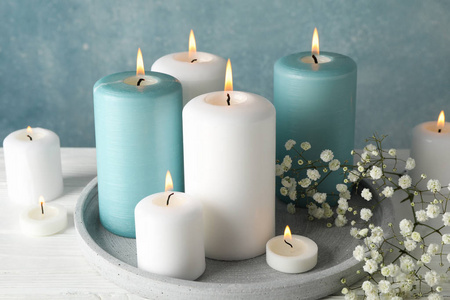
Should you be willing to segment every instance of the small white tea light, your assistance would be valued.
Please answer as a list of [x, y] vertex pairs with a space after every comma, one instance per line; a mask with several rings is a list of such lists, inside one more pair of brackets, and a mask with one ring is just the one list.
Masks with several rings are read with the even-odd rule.
[[46, 204], [42, 195], [39, 199], [39, 206], [30, 207], [23, 210], [20, 216], [20, 225], [23, 233], [28, 235], [39, 236], [45, 236], [54, 234], [66, 228], [67, 224], [67, 210], [63, 206], [56, 204]]
[[306, 237], [298, 235], [292, 235], [289, 226], [286, 226], [284, 236], [277, 236], [269, 240], [266, 245], [266, 261], [269, 266], [278, 271], [286, 273], [302, 273], [310, 270], [315, 267], [317, 263], [318, 247], [314, 241]]

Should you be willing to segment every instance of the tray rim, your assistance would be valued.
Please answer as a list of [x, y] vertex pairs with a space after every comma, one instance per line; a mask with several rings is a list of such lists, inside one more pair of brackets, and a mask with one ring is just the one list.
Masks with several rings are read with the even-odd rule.
[[[212, 296], [216, 298], [220, 296], [227, 298], [244, 297], [248, 299], [250, 295], [261, 300], [261, 295], [272, 298], [280, 294], [280, 290], [299, 297], [298, 292], [306, 293], [305, 286], [302, 286], [301, 274], [294, 274], [292, 278], [276, 280], [262, 283], [217, 283], [197, 281], [191, 281], [168, 277], [143, 271], [113, 256], [98, 245], [89, 233], [83, 221], [83, 209], [93, 200], [89, 196], [95, 192], [94, 198], [98, 194], [97, 187], [97, 178], [94, 178], [82, 191], [77, 202], [74, 214], [74, 222], [83, 250], [88, 261], [96, 267], [102, 276], [131, 292], [146, 297], [155, 294], [151, 287], [151, 294], [138, 287], [128, 285], [124, 286], [123, 277], [132, 278], [139, 281], [143, 279], [153, 281], [155, 289], [165, 291], [157, 294], [161, 296], [179, 295], [183, 291], [188, 295], [198, 298], [197, 291], [202, 291], [202, 296], [209, 298]], [[329, 268], [317, 272], [310, 275], [306, 283], [316, 281], [324, 278], [328, 281], [332, 277], [337, 280], [344, 277], [340, 274], [346, 273], [347, 283], [351, 284], [364, 277], [356, 274], [356, 270], [361, 268], [363, 262], [358, 262], [352, 256]], [[382, 220], [393, 216], [392, 202], [381, 204], [381, 214]], [[328, 296], [330, 292], [315, 291], [314, 298]], [[258, 292], [254, 293], [256, 288]]]

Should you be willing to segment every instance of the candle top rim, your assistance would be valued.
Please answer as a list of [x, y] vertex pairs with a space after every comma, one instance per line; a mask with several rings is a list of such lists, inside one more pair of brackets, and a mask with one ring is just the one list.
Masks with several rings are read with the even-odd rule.
[[39, 127], [32, 127], [33, 132], [30, 134], [32, 137], [32, 141], [27, 137], [28, 133], [26, 128], [20, 129], [10, 133], [9, 135], [5, 137], [3, 143], [20, 143], [30, 145], [44, 144], [50, 141], [56, 139], [60, 140], [56, 133], [48, 129], [43, 128]]
[[441, 132], [438, 132], [437, 120], [433, 121], [427, 121], [419, 124], [414, 127], [414, 130], [421, 130], [429, 134], [433, 134], [437, 137], [441, 136], [443, 138], [448, 138], [447, 134], [450, 133], [450, 122], [445, 122], [445, 126], [441, 128]]
[[[292, 235], [292, 240], [298, 240], [296, 241], [301, 242], [304, 247], [307, 246], [307, 249], [310, 249], [311, 251], [301, 251], [300, 253], [293, 255], [284, 255], [279, 253], [274, 247], [282, 245], [284, 246], [284, 235], [278, 235], [269, 240], [266, 245], [267, 249], [271, 251], [271, 254], [280, 257], [287, 259], [294, 259], [299, 258], [306, 259], [314, 257], [318, 254], [318, 246], [316, 242], [309, 238], [305, 236], [297, 235]], [[301, 248], [303, 250], [306, 248]]]

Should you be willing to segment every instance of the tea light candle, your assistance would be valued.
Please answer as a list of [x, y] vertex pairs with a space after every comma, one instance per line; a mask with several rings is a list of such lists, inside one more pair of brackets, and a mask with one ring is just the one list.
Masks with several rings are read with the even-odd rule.
[[411, 157], [415, 159], [416, 165], [411, 174], [415, 182], [418, 181], [423, 173], [427, 175], [427, 179], [421, 181], [419, 187], [426, 190], [426, 184], [429, 179], [438, 179], [443, 186], [449, 184], [450, 180], [450, 123], [445, 122], [445, 116], [444, 111], [441, 111], [437, 122], [435, 121], [426, 122], [418, 125], [413, 129], [413, 133], [411, 151]]
[[298, 235], [292, 235], [289, 226], [286, 226], [284, 236], [277, 236], [268, 241], [266, 245], [266, 261], [269, 266], [278, 271], [286, 273], [302, 273], [310, 270], [315, 267], [317, 263], [318, 249], [317, 244], [309, 238]]
[[189, 195], [178, 192], [171, 192], [172, 186], [172, 180], [168, 171], [166, 177], [166, 191], [148, 196], [138, 203], [135, 209], [137, 257], [138, 268], [157, 274], [188, 280], [194, 280], [202, 275], [206, 267], [203, 232], [203, 215], [201, 203]]
[[45, 236], [54, 234], [61, 231], [67, 227], [67, 211], [65, 207], [57, 204], [46, 204], [42, 195], [39, 199], [40, 207], [35, 206], [24, 209], [20, 216], [20, 225], [23, 233], [28, 235], [39, 236]]
[[204, 207], [205, 225], [205, 239], [206, 257], [223, 260], [240, 260], [255, 257], [264, 253], [266, 241], [274, 236], [275, 228], [275, 109], [268, 100], [258, 95], [232, 90], [231, 77], [231, 64], [227, 70], [228, 78], [225, 90], [199, 96], [190, 101], [183, 110], [183, 131], [186, 192], [202, 202]]
[[136, 72], [122, 72], [106, 76], [97, 81], [94, 87], [94, 106], [99, 202], [99, 214], [102, 225], [111, 232], [118, 235], [131, 238], [135, 238], [135, 229], [134, 210], [138, 202], [148, 195], [158, 192], [165, 181], [160, 175], [170, 168], [176, 181], [176, 190], [184, 191], [183, 166], [182, 130], [181, 120], [182, 114], [182, 91], [180, 83], [173, 77], [166, 74], [151, 72], [145, 72], [142, 57], [139, 50]]
[[[308, 159], [315, 159], [320, 156], [321, 151], [328, 149], [332, 150], [336, 159], [340, 160], [342, 165], [346, 159], [351, 164], [353, 159], [350, 153], [354, 146], [357, 66], [351, 58], [340, 54], [328, 52], [319, 52], [319, 47], [317, 31], [315, 29], [312, 51], [292, 54], [281, 58], [274, 64], [274, 105], [277, 111], [277, 159], [282, 160], [289, 153], [285, 148], [286, 140], [293, 139], [299, 144], [306, 141], [310, 143], [313, 148], [304, 153]], [[326, 179], [321, 183], [320, 191], [328, 194], [337, 193], [336, 184], [343, 181], [343, 176], [337, 172], [328, 173]], [[311, 200], [306, 198], [302, 199], [298, 198], [298, 203], [304, 206]], [[336, 204], [337, 198], [328, 197], [327, 201], [331, 204]], [[281, 179], [277, 179], [277, 193], [283, 198], [279, 192], [281, 185]], [[299, 174], [299, 178], [306, 177], [306, 170], [303, 175]]]
[[189, 41], [189, 52], [184, 52], [169, 54], [158, 59], [152, 66], [151, 70], [157, 72], [165, 73], [175, 77], [181, 82], [183, 91], [183, 106], [187, 104], [190, 100], [202, 94], [222, 90], [224, 81], [226, 62], [222, 57], [204, 52], [197, 52], [195, 39], [193, 31], [191, 30]]
[[15, 131], [8, 135], [3, 142], [6, 174], [9, 198], [14, 203], [25, 206], [32, 205], [42, 195], [45, 199], [52, 200], [63, 194], [63, 181], [61, 165], [60, 144], [59, 137], [53, 132], [49, 130], [41, 128], [31, 128], [29, 125], [28, 128]]

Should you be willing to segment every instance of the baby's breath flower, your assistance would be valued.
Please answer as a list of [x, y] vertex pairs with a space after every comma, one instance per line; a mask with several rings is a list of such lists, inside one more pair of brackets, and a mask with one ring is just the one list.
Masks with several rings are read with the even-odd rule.
[[432, 270], [427, 272], [426, 271], [424, 278], [426, 283], [431, 287], [432, 287], [439, 284], [440, 283], [440, 279], [439, 276], [436, 271]]
[[366, 237], [368, 233], [369, 230], [366, 228], [364, 228], [362, 229], [357, 233], [362, 237]]
[[399, 186], [403, 189], [407, 189], [407, 188], [411, 187], [412, 180], [410, 176], [408, 175], [404, 175], [400, 177], [398, 181]]
[[311, 180], [308, 178], [304, 178], [297, 183], [303, 188], [308, 188], [311, 184]]
[[317, 202], [320, 203], [324, 203], [326, 200], [326, 195], [327, 197], [326, 193], [316, 193], [313, 195], [313, 199]]
[[417, 245], [417, 243], [411, 239], [407, 238], [404, 243], [404, 245], [407, 251], [411, 251], [410, 252], [416, 249]]
[[280, 164], [276, 164], [276, 176], [281, 176], [284, 172], [284, 170]]
[[361, 195], [365, 200], [370, 201], [372, 198], [372, 194], [368, 188], [364, 188], [361, 193]]
[[381, 178], [382, 174], [383, 174], [382, 169], [376, 166], [373, 166], [371, 170], [370, 171], [370, 175], [373, 180], [377, 180]]
[[442, 236], [442, 240], [443, 244], [447, 245], [450, 244], [450, 234], [443, 234]]
[[286, 142], [285, 147], [287, 151], [288, 149], [288, 151], [292, 149], [292, 148], [296, 143], [297, 142], [291, 139], [290, 139]]
[[430, 254], [426, 253], [425, 253], [421, 255], [420, 261], [424, 263], [425, 264], [427, 264], [431, 262], [431, 258]]
[[355, 238], [357, 237], [358, 233], [358, 229], [356, 227], [352, 227], [350, 231], [350, 235]]
[[379, 154], [380, 153], [376, 150], [371, 152], [372, 156], [377, 157]]
[[281, 181], [281, 183], [284, 187], [288, 188], [291, 187], [293, 183], [296, 180], [294, 180], [288, 176], [284, 177]]
[[318, 180], [321, 177], [319, 171], [316, 169], [308, 169], [307, 171], [307, 175], [309, 178], [310, 179], [314, 181]]
[[443, 214], [442, 219], [444, 226], [450, 226], [450, 212], [445, 212], [447, 213]]
[[368, 273], [371, 274], [372, 274], [378, 270], [378, 265], [375, 260], [371, 259], [368, 259], [363, 267], [363, 270]]
[[367, 151], [371, 152], [376, 150], [377, 149], [375, 145], [371, 144], [367, 144], [364, 148], [365, 151]]
[[281, 195], [286, 196], [287, 196], [288, 192], [288, 189], [285, 187], [281, 187], [280, 190]]
[[282, 164], [289, 168], [290, 169], [292, 165], [292, 158], [288, 155], [286, 155], [283, 160]]
[[353, 252], [353, 256], [356, 260], [361, 261], [364, 259], [365, 255], [365, 251], [363, 247], [364, 246], [359, 245], [357, 246], [356, 246]]
[[310, 148], [311, 150], [311, 144], [308, 142], [302, 142], [301, 144], [301, 148], [305, 151], [309, 150]]
[[360, 212], [360, 218], [365, 221], [369, 221], [369, 220], [373, 215], [372, 211], [371, 210], [366, 208], [362, 208]]
[[357, 300], [358, 298], [357, 294], [353, 291], [349, 291], [345, 296], [345, 300]]
[[301, 159], [299, 159], [297, 163], [299, 164], [297, 165], [303, 165], [304, 163], [305, 162]]
[[320, 158], [325, 162], [330, 162], [334, 157], [334, 155], [332, 151], [328, 149], [325, 150], [324, 149], [320, 155]]
[[422, 179], [426, 179], [427, 177], [427, 175], [423, 173], [422, 172], [421, 177]]
[[287, 209], [288, 213], [293, 214], [295, 214], [296, 210], [296, 208], [294, 204], [293, 203], [289, 203], [287, 206]]
[[337, 184], [336, 187], [337, 191], [340, 192], [344, 192], [348, 190], [348, 189], [347, 185], [343, 184]]
[[346, 191], [344, 191], [339, 193], [339, 197], [342, 198], [349, 200], [350, 200], [351, 196], [350, 191], [348, 190]]
[[359, 178], [360, 174], [357, 170], [350, 170], [348, 176], [348, 180], [352, 182], [356, 182]]
[[407, 170], [411, 170], [415, 168], [415, 160], [413, 158], [409, 157], [406, 162], [405, 169]]
[[427, 207], [427, 216], [432, 219], [438, 217], [440, 210], [439, 206], [438, 206], [434, 204], [429, 204]]
[[424, 210], [419, 210], [415, 212], [416, 217], [419, 222], [426, 222], [428, 219], [427, 212]]
[[439, 251], [439, 245], [432, 243], [431, 242], [428, 246], [427, 253], [431, 255], [434, 255], [438, 253]]
[[408, 256], [404, 256], [400, 257], [400, 268], [403, 272], [407, 272], [408, 273], [414, 270], [415, 265], [413, 260]]
[[364, 167], [360, 165], [361, 166], [358, 166], [357, 170], [360, 172], [364, 172], [365, 168]]
[[387, 186], [383, 189], [382, 194], [387, 198], [388, 198], [392, 197], [394, 193], [394, 189], [392, 187], [388, 186]]
[[338, 206], [341, 210], [342, 209], [346, 211], [347, 210], [349, 206], [348, 205], [348, 200], [343, 198], [340, 198], [338, 201]]
[[389, 155], [394, 156], [396, 155], [396, 149], [393, 148], [388, 151]]
[[335, 225], [338, 227], [342, 227], [348, 223], [347, 218], [343, 215], [338, 215], [335, 220]]
[[329, 169], [332, 171], [337, 171], [340, 167], [340, 161], [337, 159], [332, 159], [334, 160], [330, 161], [329, 165]]
[[411, 233], [411, 239], [415, 241], [416, 242], [420, 242], [422, 240], [421, 236], [419, 232], [414, 231], [414, 232]]
[[441, 185], [439, 181], [440, 180], [434, 179], [430, 179], [427, 184], [427, 189], [431, 191], [433, 193], [439, 192], [441, 189]]
[[385, 294], [390, 292], [391, 288], [391, 283], [389, 281], [385, 280], [380, 280], [378, 283], [378, 287], [379, 291]]
[[409, 236], [412, 232], [413, 226], [413, 222], [409, 220], [405, 219], [404, 219], [399, 223], [400, 231], [400, 232], [404, 237]]
[[428, 295], [427, 300], [443, 300], [443, 298], [440, 294], [434, 293], [432, 293]]
[[296, 189], [292, 189], [289, 193], [289, 198], [293, 201], [295, 201], [297, 198], [297, 193]]

